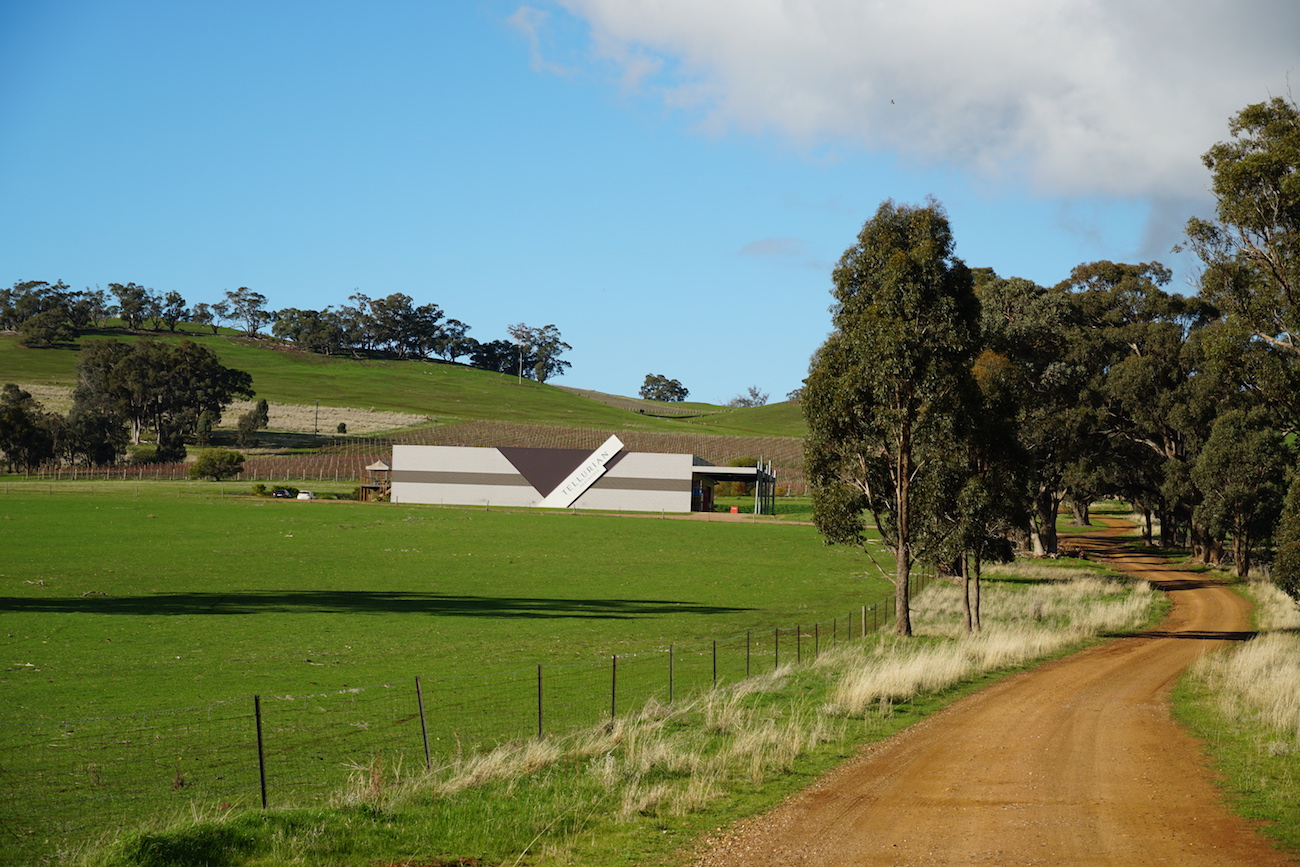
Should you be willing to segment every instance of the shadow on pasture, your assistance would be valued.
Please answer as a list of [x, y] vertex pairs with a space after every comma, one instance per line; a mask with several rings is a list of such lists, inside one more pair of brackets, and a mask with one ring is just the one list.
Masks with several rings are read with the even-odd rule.
[[710, 606], [671, 600], [601, 599], [576, 599], [525, 597], [493, 597], [381, 591], [260, 591], [240, 593], [180, 593], [122, 597], [97, 596], [59, 599], [0, 598], [0, 610], [18, 613], [79, 613], [103, 615], [241, 615], [267, 613], [424, 614], [422, 615], [515, 618], [566, 618], [623, 619], [668, 614], [710, 615], [753, 610], [748, 608]]

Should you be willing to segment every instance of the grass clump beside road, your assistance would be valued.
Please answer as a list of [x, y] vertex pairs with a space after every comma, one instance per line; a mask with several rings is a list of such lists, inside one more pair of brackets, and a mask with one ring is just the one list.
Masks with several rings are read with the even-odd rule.
[[[360, 768], [328, 808], [266, 812], [233, 811], [121, 836], [79, 859], [87, 867], [137, 867], [159, 863], [154, 853], [166, 852], [168, 865], [449, 864], [634, 865], [682, 863], [699, 837], [744, 815], [767, 808], [852, 754], [859, 744], [881, 739], [1006, 671], [1081, 646], [1096, 636], [1141, 628], [1160, 608], [1149, 588], [1097, 570], [1060, 567], [1030, 578], [1007, 570], [985, 582], [985, 635], [968, 639], [954, 626], [958, 588], [936, 583], [917, 600], [914, 639], [879, 636], [838, 645], [817, 658], [670, 704], [652, 701], [617, 721], [555, 739], [518, 741], [484, 752], [467, 752], [428, 771], [386, 765], [382, 754]], [[868, 671], [892, 685], [855, 704], [845, 698]], [[918, 654], [926, 654], [927, 669], [948, 672], [941, 678], [911, 676]], [[216, 849], [224, 860], [205, 860]]]
[[1252, 581], [1247, 592], [1255, 600], [1257, 637], [1225, 651], [1200, 657], [1180, 683], [1174, 693], [1176, 714], [1204, 741], [1230, 796], [1243, 816], [1261, 822], [1261, 831], [1290, 852], [1300, 852], [1300, 606], [1272, 584]]

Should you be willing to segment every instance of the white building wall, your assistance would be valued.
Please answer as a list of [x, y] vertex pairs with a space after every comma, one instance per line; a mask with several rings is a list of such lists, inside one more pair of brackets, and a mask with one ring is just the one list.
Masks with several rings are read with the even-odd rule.
[[[537, 507], [544, 497], [527, 482], [510, 461], [495, 448], [397, 445], [393, 446], [391, 502], [460, 505], [488, 505], [506, 507]], [[599, 480], [573, 503], [573, 508], [606, 510], [690, 512], [693, 456], [682, 454], [626, 453]]]

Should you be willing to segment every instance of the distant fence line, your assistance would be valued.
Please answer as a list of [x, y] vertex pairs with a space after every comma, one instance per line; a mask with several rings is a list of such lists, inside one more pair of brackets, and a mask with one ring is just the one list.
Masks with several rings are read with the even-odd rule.
[[[113, 829], [188, 809], [208, 814], [236, 807], [289, 807], [323, 803], [379, 761], [387, 779], [447, 765], [463, 754], [512, 740], [556, 736], [635, 712], [652, 699], [666, 703], [810, 659], [843, 641], [865, 637], [894, 621], [892, 595], [844, 614], [803, 625], [752, 631], [702, 643], [610, 657], [601, 662], [542, 665], [491, 675], [438, 678], [416, 677], [397, 683], [299, 695], [252, 696], [193, 707], [120, 716], [54, 721], [17, 721], [0, 724], [0, 863], [43, 864], [61, 843], [91, 840]], [[919, 594], [933, 576], [916, 573], [912, 591]]]

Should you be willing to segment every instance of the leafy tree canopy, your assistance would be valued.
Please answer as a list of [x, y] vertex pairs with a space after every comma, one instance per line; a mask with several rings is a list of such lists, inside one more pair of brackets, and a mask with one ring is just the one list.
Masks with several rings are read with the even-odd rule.
[[769, 398], [769, 393], [763, 391], [756, 385], [751, 385], [745, 393], [737, 395], [727, 402], [727, 406], [738, 408], [748, 408], [762, 406], [766, 404]]
[[672, 379], [660, 374], [647, 374], [638, 394], [643, 399], [670, 402], [679, 402], [685, 400], [689, 394], [689, 390], [677, 379]]
[[1204, 164], [1211, 172], [1217, 212], [1214, 220], [1190, 219], [1186, 229], [1189, 245], [1205, 265], [1201, 293], [1208, 300], [1247, 323], [1259, 337], [1288, 352], [1300, 354], [1300, 216], [1300, 110], [1294, 100], [1275, 98], [1245, 108], [1229, 121], [1230, 140], [1216, 144], [1202, 156]]
[[78, 363], [78, 384], [74, 392], [74, 405], [111, 414], [128, 421], [132, 430], [132, 441], [138, 444], [143, 430], [151, 427], [157, 434], [160, 459], [178, 459], [184, 455], [183, 436], [194, 432], [200, 414], [206, 410], [220, 414], [236, 397], [252, 397], [252, 379], [246, 372], [224, 367], [211, 350], [187, 340], [172, 345], [145, 338], [129, 345], [113, 340], [89, 342], [81, 351]]
[[954, 255], [954, 241], [945, 211], [933, 200], [921, 207], [884, 202], [833, 271], [833, 333], [814, 356], [801, 400], [809, 431], [805, 443], [805, 464], [813, 495], [815, 524], [828, 541], [854, 543], [868, 551], [862, 515], [870, 511], [880, 535], [895, 557], [896, 614], [899, 634], [910, 634], [908, 576], [916, 553], [938, 554], [943, 510], [938, 500], [952, 496], [950, 460], [958, 449], [962, 428], [969, 424], [969, 403], [975, 390], [970, 370], [977, 346], [979, 311], [970, 270]]
[[188, 470], [189, 477], [193, 479], [209, 478], [218, 481], [236, 476], [243, 470], [244, 455], [240, 452], [225, 448], [218, 447], [203, 450]]

